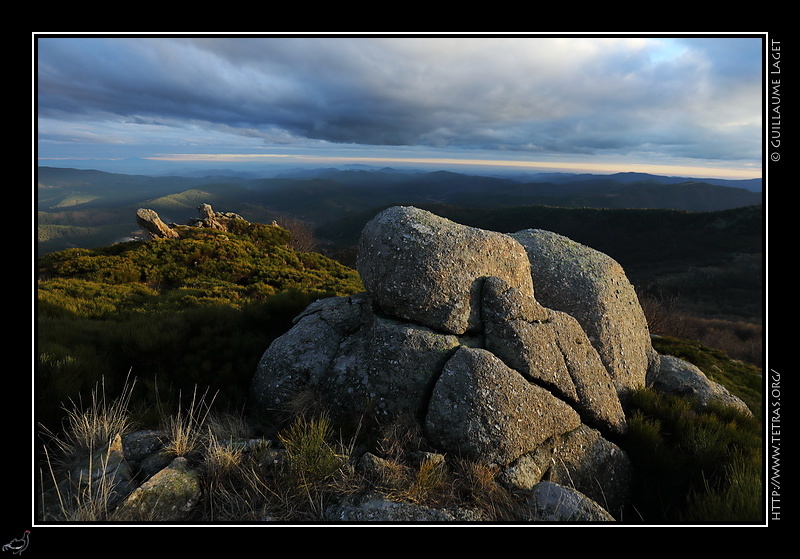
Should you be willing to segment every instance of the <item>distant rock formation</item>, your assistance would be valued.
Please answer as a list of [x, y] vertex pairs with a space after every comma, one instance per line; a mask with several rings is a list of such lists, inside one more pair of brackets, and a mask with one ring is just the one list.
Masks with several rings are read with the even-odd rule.
[[232, 220], [237, 220], [246, 221], [238, 214], [231, 212], [215, 212], [210, 205], [205, 203], [198, 206], [199, 217], [189, 220], [188, 225], [197, 227], [201, 227], [220, 230], [227, 231]]
[[[229, 231], [231, 222], [234, 220], [246, 221], [239, 215], [231, 212], [215, 212], [209, 204], [201, 204], [198, 208], [199, 217], [190, 219], [187, 225], [195, 227], [201, 227], [225, 231]], [[150, 238], [178, 238], [179, 236], [174, 224], [168, 225], [162, 221], [158, 215], [154, 210], [142, 208], [138, 210], [136, 215], [137, 223], [149, 234]]]

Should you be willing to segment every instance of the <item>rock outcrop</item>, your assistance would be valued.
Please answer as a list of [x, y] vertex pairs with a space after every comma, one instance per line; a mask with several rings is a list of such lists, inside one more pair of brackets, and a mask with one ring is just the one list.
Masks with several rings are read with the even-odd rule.
[[484, 349], [460, 347], [447, 362], [434, 387], [425, 419], [426, 432], [436, 446], [451, 453], [471, 459], [506, 466], [523, 455], [533, 451], [546, 440], [577, 428], [581, 423], [580, 417], [574, 409], [547, 390], [526, 380], [522, 375], [506, 366], [498, 357]]
[[[633, 473], [626, 452], [614, 442], [628, 429], [622, 405], [626, 392], [646, 385], [662, 393], [693, 397], [701, 408], [714, 401], [750, 413], [744, 403], [688, 362], [655, 353], [641, 307], [621, 267], [606, 255], [548, 231], [529, 230], [509, 236], [464, 226], [415, 208], [393, 207], [381, 213], [363, 229], [358, 264], [366, 292], [317, 300], [296, 317], [292, 329], [273, 341], [260, 360], [252, 384], [253, 403], [260, 413], [281, 418], [284, 408], [308, 389], [324, 396], [334, 420], [369, 418], [380, 423], [399, 416], [415, 418], [427, 443], [426, 459], [445, 465], [450, 458], [481, 462], [521, 502], [526, 520], [601, 522], [617, 520], [627, 501]], [[60, 519], [64, 499], [75, 500], [96, 486], [107, 487], [115, 520], [185, 522], [202, 501], [204, 485], [199, 465], [165, 451], [165, 432], [142, 431], [114, 437], [108, 446], [92, 453], [42, 496], [44, 519]], [[397, 502], [378, 492], [346, 495], [325, 505], [324, 521], [476, 522], [486, 520], [482, 511], [458, 507], [433, 508], [410, 502]], [[259, 465], [268, 470], [285, 462], [285, 449], [268, 449], [270, 441], [251, 439], [230, 443], [259, 455]], [[237, 214], [220, 214], [203, 204], [194, 226], [224, 228]], [[367, 479], [390, 462], [367, 451], [351, 458]], [[165, 237], [171, 231], [152, 211], [140, 209], [140, 218]]]
[[199, 217], [193, 219], [188, 222], [189, 226], [201, 227], [225, 231], [229, 230], [231, 221], [236, 220], [246, 221], [239, 215], [232, 212], [215, 212], [209, 204], [204, 203], [198, 206]]
[[[333, 414], [352, 418], [368, 412], [378, 419], [404, 414], [417, 418], [433, 448], [447, 455], [464, 457], [496, 467], [511, 487], [532, 487], [544, 480], [569, 484], [577, 491], [603, 499], [603, 504], [617, 508], [624, 500], [630, 467], [626, 454], [611, 441], [627, 429], [615, 379], [627, 375], [637, 381], [624, 380], [625, 387], [643, 385], [648, 366], [647, 347], [636, 346], [632, 352], [642, 359], [608, 365], [597, 348], [611, 347], [623, 355], [630, 336], [638, 342], [649, 335], [636, 300], [625, 301], [611, 318], [632, 323], [615, 330], [604, 324], [606, 313], [601, 308], [575, 316], [565, 310], [549, 307], [538, 300], [539, 278], [526, 248], [511, 236], [460, 225], [416, 208], [395, 206], [379, 214], [364, 228], [359, 244], [358, 268], [367, 291], [353, 296], [318, 300], [297, 317], [291, 330], [273, 342], [260, 361], [252, 386], [255, 403], [263, 410], [279, 410], [302, 390], [313, 389], [326, 397]], [[599, 270], [592, 282], [613, 285], [618, 293], [626, 281], [621, 269]], [[606, 302], [602, 293], [592, 299], [598, 307]]]
[[137, 222], [148, 234], [152, 238], [176, 238], [179, 236], [177, 232], [161, 220], [157, 213], [154, 210], [142, 208], [137, 211], [136, 216]]
[[[215, 212], [209, 204], [202, 204], [197, 208], [199, 217], [189, 220], [187, 225], [193, 227], [201, 227], [224, 231], [229, 231], [233, 220], [245, 221], [240, 215], [230, 212]], [[165, 224], [153, 209], [139, 208], [136, 215], [137, 222], [145, 231], [151, 239], [160, 238], [178, 238], [179, 234], [175, 224]]]
[[533, 292], [527, 256], [521, 245], [505, 235], [463, 226], [414, 207], [393, 207], [382, 212], [366, 225], [360, 238], [357, 267], [366, 288], [381, 311], [395, 317], [424, 325], [443, 332], [459, 335], [480, 330], [480, 302], [483, 279], [495, 275], [531, 297]]

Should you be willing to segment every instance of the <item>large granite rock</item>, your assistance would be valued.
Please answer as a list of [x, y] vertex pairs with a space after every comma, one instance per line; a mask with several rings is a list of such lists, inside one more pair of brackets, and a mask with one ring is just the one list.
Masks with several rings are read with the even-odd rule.
[[510, 235], [524, 246], [529, 258], [537, 299], [543, 306], [567, 313], [578, 321], [591, 341], [612, 378], [619, 394], [624, 397], [629, 390], [644, 387], [648, 369], [658, 366], [657, 356], [651, 345], [648, 325], [637, 296], [622, 267], [608, 255], [552, 232], [536, 229], [528, 229]]
[[480, 349], [461, 347], [447, 363], [435, 386], [425, 420], [426, 431], [437, 448], [457, 455], [498, 465], [505, 466], [523, 454], [530, 452], [550, 437], [570, 431], [580, 426], [580, 417], [574, 409], [542, 387], [527, 381], [518, 372], [511, 369], [489, 351]]
[[547, 388], [573, 406], [594, 424], [620, 435], [626, 431], [626, 422], [620, 401], [610, 376], [588, 338], [576, 319], [565, 313], [544, 308], [535, 300], [510, 287], [497, 277], [486, 279], [484, 290], [483, 307], [486, 347], [511, 367], [523, 374], [531, 381]]
[[[334, 417], [351, 418], [366, 415], [381, 422], [399, 415], [414, 417], [437, 452], [486, 463], [513, 478], [522, 463], [536, 463], [524, 476], [563, 483], [573, 472], [576, 479], [590, 479], [592, 473], [625, 472], [629, 466], [626, 454], [607, 439], [624, 433], [627, 426], [615, 381], [623, 377], [622, 371], [613, 376], [599, 349], [619, 344], [619, 356], [627, 356], [627, 343], [632, 343], [631, 354], [645, 359], [624, 362], [625, 374], [644, 380], [648, 360], [638, 335], [648, 330], [640, 324], [610, 328], [600, 308], [610, 304], [594, 290], [588, 299], [575, 296], [594, 309], [580, 312], [551, 307], [540, 299], [536, 272], [523, 245], [507, 235], [463, 226], [415, 208], [395, 207], [380, 213], [364, 228], [359, 245], [358, 266], [367, 292], [347, 297], [324, 299], [309, 306], [295, 321], [293, 328], [272, 343], [260, 360], [253, 382], [253, 400], [264, 412], [278, 410], [308, 388], [325, 398]], [[612, 486], [624, 482], [622, 474], [585, 483], [592, 495], [625, 495], [625, 491]], [[611, 284], [613, 291], [623, 292], [624, 273], [612, 267], [607, 279], [599, 268], [590, 284]], [[627, 313], [618, 308], [610, 315], [613, 320], [639, 320], [638, 305]], [[558, 450], [565, 458], [558, 467], [540, 460]], [[602, 328], [571, 313], [601, 321]], [[597, 336], [612, 337], [608, 344], [598, 344]], [[623, 386], [636, 386], [639, 381], [622, 380]], [[591, 262], [605, 261], [597, 255], [588, 255]], [[568, 440], [585, 442], [564, 446]], [[583, 433], [593, 433], [588, 443]]]

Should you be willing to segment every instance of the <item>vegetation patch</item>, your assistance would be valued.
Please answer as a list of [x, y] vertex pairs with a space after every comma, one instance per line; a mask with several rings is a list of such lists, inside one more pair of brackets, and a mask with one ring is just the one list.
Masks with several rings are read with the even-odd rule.
[[219, 393], [218, 405], [242, 406], [258, 360], [273, 339], [287, 330], [292, 318], [316, 298], [353, 294], [364, 289], [356, 271], [321, 255], [290, 249], [291, 233], [280, 227], [242, 222], [233, 233], [181, 226], [181, 238], [131, 242], [93, 249], [69, 249], [39, 257], [38, 280], [36, 396], [37, 420], [55, 429], [63, 417], [62, 403], [88, 392], [102, 377], [110, 394], [119, 393], [129, 372], [141, 381], [135, 403], [146, 409], [152, 407], [159, 392], [169, 402], [182, 390], [187, 393], [198, 385]]
[[729, 408], [713, 407], [700, 412], [691, 400], [670, 396], [664, 396], [648, 390], [642, 390], [633, 394], [628, 410], [629, 430], [623, 445], [634, 463], [636, 474], [630, 515], [645, 522], [660, 523], [733, 522], [764, 522], [762, 483], [763, 474], [761, 422], [756, 417], [744, 415]]
[[[451, 456], [446, 462], [418, 454], [424, 447], [420, 433], [397, 427], [374, 440], [375, 426], [360, 430], [330, 423], [324, 414], [300, 412], [269, 440], [246, 448], [230, 442], [261, 426], [247, 424], [234, 412], [242, 410], [257, 362], [272, 340], [287, 330], [293, 318], [314, 299], [364, 291], [357, 272], [322, 255], [293, 249], [291, 235], [281, 227], [243, 223], [231, 233], [180, 227], [181, 239], [131, 242], [93, 249], [69, 249], [39, 258], [36, 388], [36, 418], [48, 434], [41, 484], [76, 455], [90, 453], [137, 425], [161, 425], [169, 434], [171, 455], [188, 454], [201, 467], [204, 499], [193, 513], [204, 521], [319, 520], [328, 501], [358, 492], [384, 490], [393, 498], [424, 505], [465, 505], [479, 508], [492, 520], [520, 520], [517, 499], [497, 482], [494, 472]], [[758, 366], [731, 359], [726, 352], [679, 337], [658, 336], [652, 340], [657, 351], [690, 361], [749, 405], [753, 418], [716, 406], [700, 412], [692, 401], [642, 390], [634, 394], [626, 408], [630, 431], [619, 443], [636, 466], [631, 505], [623, 521], [634, 523], [753, 522], [762, 521], [762, 376]], [[115, 520], [106, 501], [113, 489], [110, 484], [89, 486], [77, 496], [60, 495], [63, 520]], [[381, 456], [388, 468], [381, 479], [369, 479], [356, 470], [356, 444]], [[198, 387], [214, 395], [213, 406], [234, 421], [220, 421], [202, 396], [196, 400]], [[84, 394], [91, 394], [89, 407], [81, 406]], [[193, 395], [187, 409], [180, 395]]]

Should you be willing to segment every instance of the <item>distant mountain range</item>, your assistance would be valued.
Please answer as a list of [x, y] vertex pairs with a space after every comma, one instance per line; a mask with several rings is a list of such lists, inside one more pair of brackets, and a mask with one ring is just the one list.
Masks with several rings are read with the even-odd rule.
[[559, 173], [518, 176], [482, 176], [443, 171], [414, 171], [372, 167], [357, 166], [348, 168], [300, 169], [262, 179], [226, 170], [205, 171], [194, 176], [153, 176], [118, 174], [99, 171], [39, 166], [37, 173], [37, 221], [40, 252], [75, 246], [96, 246], [110, 243], [137, 230], [134, 212], [140, 207], [152, 208], [166, 221], [181, 223], [197, 215], [197, 205], [209, 202], [216, 210], [236, 212], [253, 222], [263, 222], [283, 216], [307, 221], [317, 226], [334, 222], [394, 204], [416, 205], [433, 204], [488, 210], [526, 206], [547, 206], [567, 208], [630, 208], [671, 209], [695, 212], [717, 211], [762, 204], [760, 179], [737, 181], [681, 178], [635, 173], [600, 175]]
[[[627, 172], [605, 175], [558, 173], [541, 173], [536, 175], [536, 182], [544, 181], [560, 183], [598, 179], [610, 179], [623, 183], [646, 182], [654, 182], [660, 184], [675, 184], [689, 182], [697, 182], [720, 186], [725, 186], [744, 189], [756, 192], [762, 191], [763, 183], [761, 178], [735, 180], [714, 178], [693, 178], [655, 175], [646, 173]], [[509, 175], [509, 178], [522, 181], [530, 181], [531, 175]]]
[[[686, 182], [699, 182], [721, 186], [728, 186], [758, 192], [763, 190], [763, 182], [761, 178], [745, 179], [693, 178], [677, 176], [666, 176], [635, 172], [623, 172], [611, 174], [572, 173], [566, 172], [543, 172], [510, 170], [500, 171], [477, 167], [468, 175], [490, 177], [525, 183], [560, 183], [599, 179], [610, 179], [620, 182], [656, 182], [660, 184], [670, 184]], [[251, 179], [272, 177], [289, 178], [316, 178], [325, 177], [345, 171], [362, 171], [395, 174], [402, 173], [407, 175], [427, 172], [417, 168], [403, 169], [357, 164], [348, 164], [336, 167], [310, 167], [294, 168], [286, 167], [281, 170], [265, 167], [260, 170], [244, 170], [223, 168], [182, 171], [175, 171], [164, 175], [200, 178], [211, 176], [244, 178]], [[448, 171], [447, 167], [439, 170]]]

